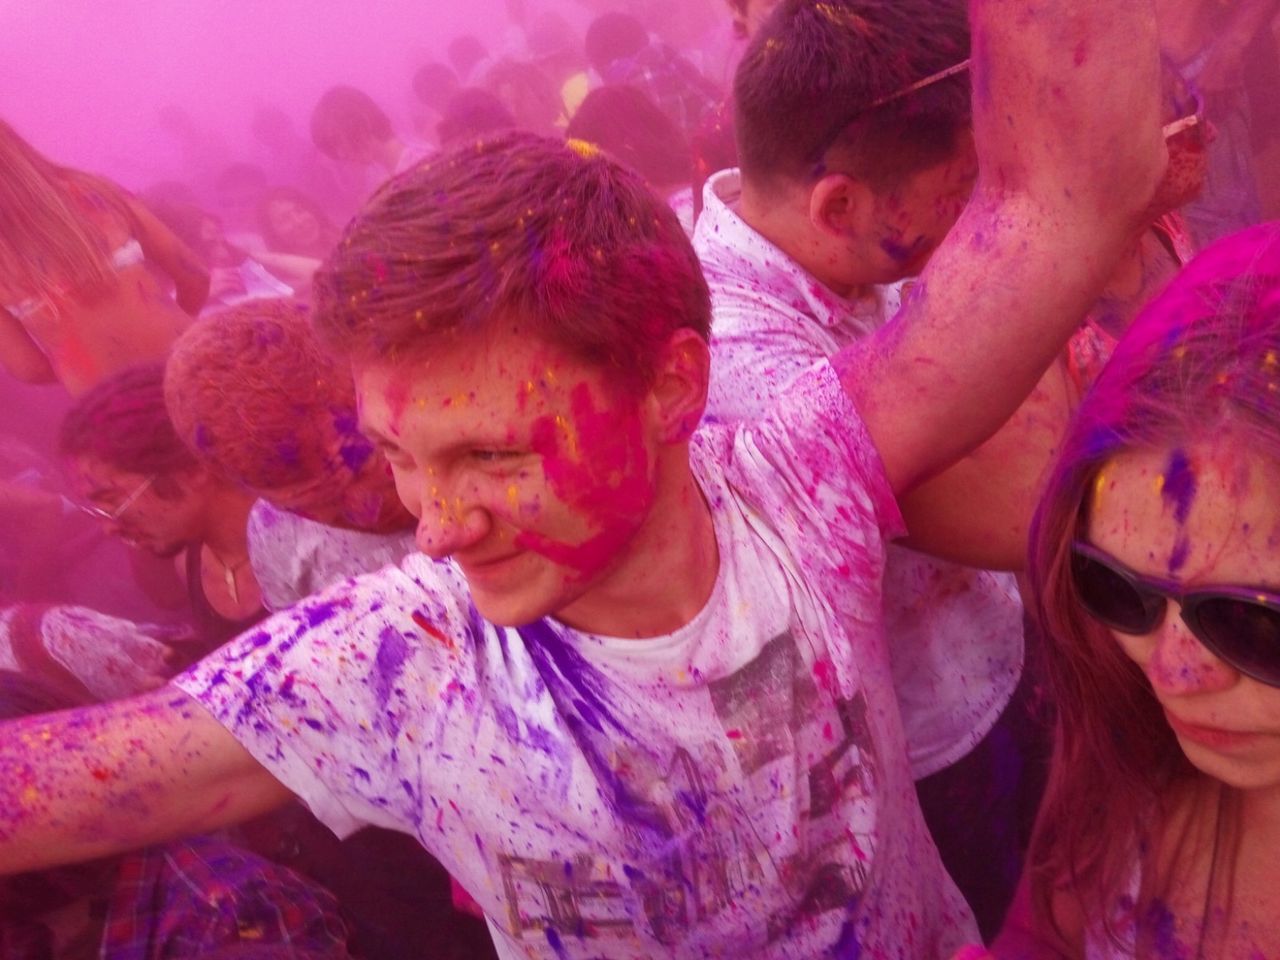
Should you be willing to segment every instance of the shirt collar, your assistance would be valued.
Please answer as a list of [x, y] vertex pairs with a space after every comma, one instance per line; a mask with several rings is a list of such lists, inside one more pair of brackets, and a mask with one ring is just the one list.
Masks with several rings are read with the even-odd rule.
[[872, 330], [891, 316], [898, 306], [897, 285], [872, 288], [868, 296], [848, 299], [836, 293], [812, 275], [786, 253], [747, 224], [733, 208], [741, 196], [741, 178], [739, 169], [728, 169], [711, 176], [704, 186], [703, 209], [695, 230], [695, 244], [700, 258], [710, 273], [722, 272], [750, 282], [787, 301], [825, 326], [848, 325], [852, 318], [863, 319]]

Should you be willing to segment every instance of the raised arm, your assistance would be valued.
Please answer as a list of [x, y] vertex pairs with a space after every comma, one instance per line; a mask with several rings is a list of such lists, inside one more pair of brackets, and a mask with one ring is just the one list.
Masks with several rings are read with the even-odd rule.
[[128, 196], [125, 200], [136, 231], [136, 237], [148, 261], [171, 278], [175, 285], [175, 298], [180, 307], [191, 316], [197, 315], [208, 299], [210, 283], [209, 270], [195, 253], [184, 243], [139, 200]]
[[[972, 0], [974, 116], [980, 171], [973, 197], [893, 322], [839, 354], [834, 361], [877, 446], [894, 490], [902, 496], [989, 438], [1029, 394], [1102, 289], [1117, 259], [1142, 227], [1167, 159], [1161, 136], [1156, 31], [1150, 0]], [[956, 496], [953, 510], [974, 512], [988, 506]]]
[[250, 818], [282, 804], [290, 796], [229, 733], [187, 695], [169, 686], [130, 700], [0, 723], [0, 873], [15, 873], [119, 853], [175, 837], [211, 830]]

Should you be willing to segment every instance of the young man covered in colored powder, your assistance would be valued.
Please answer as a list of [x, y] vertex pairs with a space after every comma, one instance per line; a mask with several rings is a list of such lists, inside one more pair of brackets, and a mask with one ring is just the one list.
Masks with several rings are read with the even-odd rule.
[[[735, 77], [734, 102], [741, 168], [717, 173], [707, 184], [694, 242], [710, 288], [713, 312], [713, 361], [707, 416], [728, 423], [763, 418], [807, 368], [881, 327], [898, 308], [898, 288], [886, 286], [919, 272], [965, 206], [976, 175], [968, 74], [961, 68], [971, 52], [965, 0], [783, 0], [755, 34]], [[988, 935], [995, 933], [1017, 883], [1019, 806], [1035, 810], [1035, 779], [1025, 777], [1018, 729], [1030, 727], [1021, 700], [1010, 706], [1023, 667], [1023, 618], [1014, 575], [961, 566], [892, 543], [888, 550], [884, 589], [886, 636], [909, 752], [925, 815], [944, 860]], [[1020, 412], [980, 454], [976, 473], [987, 473], [982, 496], [994, 510], [981, 512], [957, 546], [1002, 565], [1020, 565], [1040, 468], [1065, 421], [1066, 393], [1054, 370]], [[971, 464], [934, 482], [953, 494]]]
[[[278, 615], [178, 680], [178, 688], [111, 707], [18, 722], [0, 736], [0, 865], [10, 870], [79, 859], [237, 820], [299, 794], [337, 832], [375, 823], [415, 834], [480, 900], [503, 957], [945, 956], [975, 933], [971, 916], [940, 863], [917, 806], [881, 629], [884, 544], [905, 529], [895, 500], [997, 430], [1055, 356], [1105, 279], [1106, 265], [1138, 229], [1162, 169], [1153, 17], [1144, 2], [975, 2], [978, 182], [973, 199], [895, 323], [801, 376], [766, 419], [741, 429], [699, 429], [708, 381], [709, 294], [674, 215], [629, 172], [559, 144], [514, 134], [440, 158], [389, 183], [356, 223], [318, 281], [320, 328], [351, 357], [364, 428], [388, 455], [402, 500], [419, 518], [420, 555]], [[1003, 283], [987, 283], [992, 262], [1004, 265]]]

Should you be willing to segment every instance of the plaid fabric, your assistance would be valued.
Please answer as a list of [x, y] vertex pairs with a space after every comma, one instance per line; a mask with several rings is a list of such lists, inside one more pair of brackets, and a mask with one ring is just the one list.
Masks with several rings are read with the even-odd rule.
[[609, 69], [605, 78], [608, 83], [634, 86], [644, 92], [690, 136], [696, 130], [705, 113], [722, 98], [721, 91], [703, 76], [692, 63], [666, 44], [651, 44], [634, 57], [616, 61]]
[[347, 930], [333, 898], [326, 891], [282, 867], [213, 837], [200, 837], [154, 847], [123, 858], [108, 910], [99, 956], [101, 960], [164, 960], [204, 956], [225, 948], [256, 947], [274, 960], [348, 960]]

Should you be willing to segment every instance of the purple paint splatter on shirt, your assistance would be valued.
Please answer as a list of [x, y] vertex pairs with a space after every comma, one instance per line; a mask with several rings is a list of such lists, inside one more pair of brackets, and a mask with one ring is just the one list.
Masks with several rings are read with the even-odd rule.
[[386, 626], [379, 635], [380, 643], [375, 659], [375, 672], [372, 679], [374, 690], [379, 703], [385, 707], [396, 682], [403, 671], [404, 665], [409, 656], [410, 648], [402, 633], [393, 626]]

